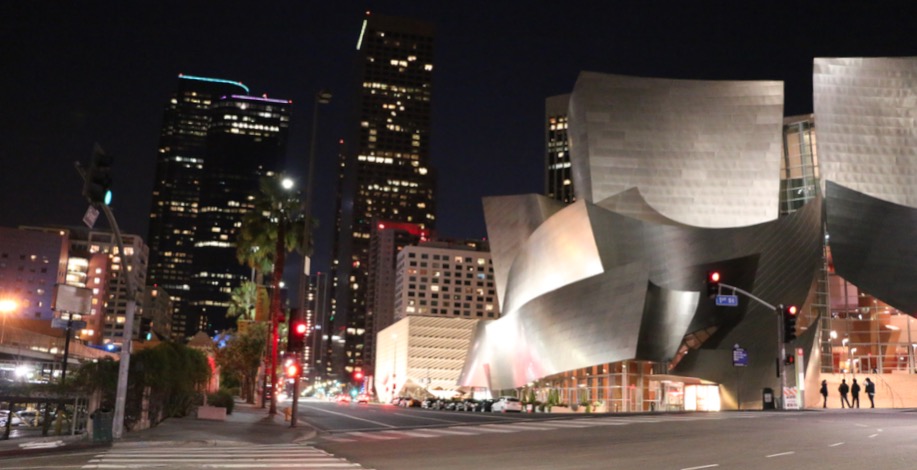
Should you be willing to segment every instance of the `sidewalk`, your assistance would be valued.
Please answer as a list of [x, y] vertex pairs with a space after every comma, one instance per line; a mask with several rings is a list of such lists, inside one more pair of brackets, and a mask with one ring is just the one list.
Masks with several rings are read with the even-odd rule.
[[268, 415], [267, 410], [237, 401], [233, 413], [227, 416], [225, 421], [206, 420], [189, 417], [167, 419], [154, 428], [133, 432], [125, 432], [122, 438], [110, 444], [99, 444], [92, 441], [91, 436], [86, 435], [12, 439], [0, 442], [0, 456], [24, 455], [89, 448], [121, 447], [188, 446], [223, 446], [253, 444], [301, 443], [315, 436], [315, 430], [301, 421], [296, 428], [290, 428], [289, 422], [285, 422], [281, 404], [278, 407], [278, 414], [272, 417]]

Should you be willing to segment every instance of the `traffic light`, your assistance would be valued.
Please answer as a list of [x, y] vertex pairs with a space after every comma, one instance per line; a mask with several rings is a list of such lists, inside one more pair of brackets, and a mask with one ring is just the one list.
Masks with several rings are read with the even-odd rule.
[[709, 298], [713, 298], [719, 294], [720, 279], [721, 277], [719, 271], [708, 271], [706, 280], [707, 288], [707, 294]]
[[795, 355], [791, 353], [786, 355], [785, 360], [785, 365], [793, 365], [795, 362]]
[[298, 320], [291, 323], [288, 334], [288, 342], [287, 351], [292, 352], [302, 352], [304, 348], [306, 334], [308, 330], [307, 324], [304, 321]]
[[299, 378], [300, 368], [298, 361], [292, 361], [285, 366], [285, 373], [288, 378]]
[[356, 382], [360, 382], [363, 380], [364, 376], [362, 370], [356, 370], [353, 375], [354, 381]]
[[103, 203], [107, 205], [110, 204], [112, 198], [111, 187], [112, 183], [111, 168], [113, 161], [113, 157], [107, 155], [97, 143], [93, 152], [88, 170], [84, 176], [84, 180], [83, 195], [93, 204]]
[[798, 310], [796, 306], [791, 305], [783, 308], [782, 315], [783, 315], [784, 335], [784, 342], [789, 342], [796, 339], [796, 323]]

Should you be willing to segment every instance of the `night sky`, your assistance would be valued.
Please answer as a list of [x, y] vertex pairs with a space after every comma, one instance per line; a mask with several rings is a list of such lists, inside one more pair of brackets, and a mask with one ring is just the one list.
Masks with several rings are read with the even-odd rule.
[[430, 20], [436, 27], [433, 108], [432, 160], [438, 175], [438, 231], [443, 237], [485, 237], [481, 200], [484, 196], [543, 192], [543, 118], [545, 97], [570, 92], [580, 70], [667, 78], [784, 80], [786, 116], [811, 112], [812, 57], [869, 56], [917, 56], [917, 1], [726, 1], [478, 1], [225, 1], [5, 0], [0, 18], [0, 105], [0, 159], [0, 226], [39, 225], [79, 225], [86, 207], [74, 161], [88, 162], [94, 141], [115, 157], [113, 208], [122, 231], [146, 237], [156, 153], [163, 109], [181, 73], [243, 81], [255, 94], [294, 100], [287, 169], [294, 175], [302, 176], [308, 151], [314, 93], [325, 87], [336, 96], [320, 113], [314, 213], [320, 220], [316, 261], [318, 270], [326, 270], [331, 249], [337, 140], [346, 136], [355, 48], [364, 11]]

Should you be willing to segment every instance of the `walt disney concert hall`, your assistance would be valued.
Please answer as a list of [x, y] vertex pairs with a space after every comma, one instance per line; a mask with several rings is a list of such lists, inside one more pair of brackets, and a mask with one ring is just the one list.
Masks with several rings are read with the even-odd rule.
[[[807, 199], [791, 212], [779, 210], [792, 175], [787, 162], [783, 83], [778, 81], [716, 81], [649, 78], [582, 72], [570, 96], [567, 131], [576, 201], [568, 205], [539, 195], [487, 197], [483, 203], [502, 318], [478, 323], [458, 385], [491, 390], [523, 389], [546, 401], [549, 389], [561, 390], [565, 404], [585, 403], [605, 411], [648, 411], [658, 409], [767, 409], [768, 392], [801, 405], [805, 392], [812, 407], [820, 380], [836, 381], [867, 369], [857, 359], [837, 356], [828, 334], [834, 337], [826, 284], [828, 271], [907, 315], [917, 312], [917, 84], [917, 60], [910, 58], [846, 58], [814, 60], [814, 118], [818, 128], [816, 172]], [[719, 272], [723, 283], [740, 289], [738, 306], [719, 306], [707, 295], [705, 277], [711, 271]], [[772, 305], [799, 305], [802, 312], [797, 339], [782, 346], [780, 319]], [[777, 370], [786, 368], [784, 396]]]

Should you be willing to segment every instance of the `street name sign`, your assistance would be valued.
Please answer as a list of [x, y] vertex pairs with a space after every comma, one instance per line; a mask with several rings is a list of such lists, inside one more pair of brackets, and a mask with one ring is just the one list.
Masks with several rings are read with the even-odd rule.
[[738, 306], [738, 295], [717, 295], [715, 299], [715, 305], [720, 306], [730, 306], [734, 307]]

